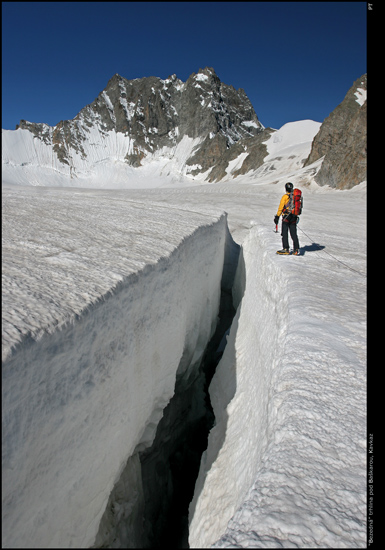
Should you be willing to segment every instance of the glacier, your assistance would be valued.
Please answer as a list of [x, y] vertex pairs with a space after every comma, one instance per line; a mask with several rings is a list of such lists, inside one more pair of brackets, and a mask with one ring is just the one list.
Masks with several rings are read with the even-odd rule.
[[[312, 181], [320, 162], [301, 169], [298, 161], [311, 147], [307, 136], [290, 144], [283, 131], [268, 148], [272, 169], [238, 177], [235, 183], [182, 187], [169, 181], [167, 188], [104, 190], [3, 185], [3, 547], [88, 547], [101, 545], [100, 529], [106, 529], [110, 547], [134, 547], [143, 506], [139, 455], [151, 447], [160, 421], [175, 392], [175, 380], [192, 377], [217, 324], [221, 287], [232, 288], [236, 312], [220, 362], [209, 387], [215, 422], [202, 458], [189, 513], [189, 547], [231, 547], [366, 547], [366, 449], [366, 181], [347, 192], [319, 187]], [[274, 255], [281, 243], [272, 221], [287, 179], [303, 189], [304, 209], [298, 228], [302, 257]], [[114, 532], [108, 509], [123, 515], [132, 510], [125, 530], [118, 526]], [[128, 487], [123, 506], [118, 493]], [[41, 185], [45, 178], [35, 171]], [[239, 243], [239, 260], [234, 248]]]

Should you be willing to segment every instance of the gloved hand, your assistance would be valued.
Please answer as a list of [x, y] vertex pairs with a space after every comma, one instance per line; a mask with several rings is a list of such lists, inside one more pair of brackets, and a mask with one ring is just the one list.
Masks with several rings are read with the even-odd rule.
[[276, 215], [274, 219], [274, 224], [277, 225], [278, 225], [279, 220], [279, 216]]

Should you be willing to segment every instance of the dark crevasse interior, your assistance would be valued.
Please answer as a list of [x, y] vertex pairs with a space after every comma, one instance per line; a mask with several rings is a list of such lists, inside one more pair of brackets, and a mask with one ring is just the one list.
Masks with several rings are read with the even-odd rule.
[[208, 434], [215, 421], [210, 402], [208, 388], [224, 349], [224, 337], [230, 326], [235, 312], [232, 302], [231, 290], [222, 290], [218, 326], [205, 351], [200, 367], [194, 374], [194, 379], [187, 381], [182, 378], [176, 381], [175, 394], [165, 410], [157, 429], [156, 437], [151, 447], [140, 454], [143, 488], [145, 501], [144, 518], [145, 547], [152, 548], [166, 546], [172, 548], [188, 548], [188, 506], [193, 497], [195, 483], [199, 471], [201, 456], [207, 446]]
[[226, 344], [226, 335], [230, 329], [235, 312], [232, 296], [232, 288], [238, 263], [240, 248], [229, 236], [221, 285], [221, 297], [216, 330], [206, 347], [200, 362], [182, 375], [177, 374], [174, 395], [165, 409], [156, 430], [155, 438], [151, 446], [145, 449], [139, 449], [128, 459], [127, 464], [112, 492], [101, 522], [93, 548], [154, 548], [165, 546], [172, 548], [188, 548], [188, 510], [194, 494], [195, 483], [198, 476], [202, 453], [206, 450], [209, 433], [215, 422], [208, 389]]

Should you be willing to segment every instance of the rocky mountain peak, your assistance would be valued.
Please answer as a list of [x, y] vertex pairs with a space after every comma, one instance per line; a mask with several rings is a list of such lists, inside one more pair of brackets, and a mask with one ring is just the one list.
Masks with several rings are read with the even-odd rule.
[[72, 166], [76, 173], [76, 155], [86, 162], [88, 156], [87, 149], [91, 134], [95, 137], [95, 131], [102, 139], [108, 137], [111, 133], [122, 134], [127, 140], [127, 150], [122, 160], [131, 166], [139, 167], [145, 157], [151, 156], [164, 147], [171, 148], [176, 146], [186, 137], [200, 142], [193, 154], [195, 164], [197, 154], [201, 161], [200, 166], [215, 165], [227, 150], [243, 139], [255, 136], [262, 132], [263, 128], [247, 96], [243, 90], [236, 91], [232, 86], [222, 83], [212, 67], [206, 67], [193, 74], [184, 83], [174, 74], [164, 80], [158, 77], [146, 77], [129, 80], [118, 74], [114, 75], [92, 103], [83, 108], [73, 120], [62, 121], [53, 128], [23, 121], [18, 126], [32, 132], [35, 136], [51, 146], [62, 164]]

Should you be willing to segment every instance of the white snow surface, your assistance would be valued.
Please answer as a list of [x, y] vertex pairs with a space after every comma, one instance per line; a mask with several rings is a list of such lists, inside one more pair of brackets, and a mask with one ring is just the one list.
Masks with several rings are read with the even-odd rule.
[[[93, 127], [85, 133], [87, 138], [82, 144], [85, 156], [71, 149], [71, 165], [61, 163], [52, 148], [36, 137], [28, 130], [20, 128], [16, 130], [2, 130], [2, 183], [38, 186], [45, 186], [103, 188], [151, 188], [178, 183], [191, 183], [186, 162], [200, 141], [187, 136], [171, 147], [165, 147], [144, 158], [140, 168], [134, 168], [125, 162], [124, 157], [133, 152], [134, 140], [120, 132], [111, 131], [102, 133]], [[175, 136], [169, 136], [176, 138], [178, 134], [178, 127]]]
[[363, 88], [357, 88], [356, 93], [355, 91], [356, 100], [359, 104], [361, 106], [364, 104], [367, 99], [367, 90]]
[[[354, 272], [331, 258], [323, 257], [324, 266], [319, 264], [322, 253], [313, 253], [315, 246], [306, 240], [304, 263], [297, 263], [295, 257], [285, 258], [275, 256], [276, 243], [271, 230], [256, 224], [243, 243], [243, 262], [239, 265], [238, 286], [244, 293], [225, 352], [210, 388], [217, 424], [210, 434], [208, 451], [203, 459], [196, 491], [197, 499], [191, 506], [190, 546], [194, 548], [215, 547], [287, 548], [340, 547], [366, 547], [366, 485], [365, 458], [366, 454], [365, 309], [364, 248], [353, 238], [339, 258], [361, 272]], [[359, 261], [353, 243], [361, 249]], [[305, 202], [313, 209], [312, 197]]]
[[[293, 130], [291, 143], [283, 128], [282, 139], [268, 144], [269, 155], [282, 156], [273, 162], [277, 168], [239, 177], [232, 183], [179, 187], [169, 178], [168, 188], [115, 190], [65, 189], [3, 185], [3, 547], [91, 547], [110, 493], [128, 457], [140, 446], [150, 444], [164, 407], [173, 394], [175, 378], [182, 356], [189, 355], [193, 364], [200, 355], [215, 326], [227, 239], [226, 222], [241, 251], [233, 293], [237, 310], [224, 353], [209, 389], [216, 418], [203, 458], [189, 515], [191, 547], [317, 548], [366, 548], [366, 181], [346, 192], [317, 186], [313, 179], [321, 161], [303, 169], [299, 162], [310, 146]], [[304, 210], [297, 228], [303, 256], [280, 257], [274, 253], [282, 244], [273, 222], [287, 179], [303, 190]], [[36, 171], [37, 184], [44, 185], [44, 176]]]
[[274, 133], [270, 137], [265, 143], [267, 148], [268, 154], [265, 158], [262, 166], [257, 169], [253, 175], [258, 179], [264, 182], [278, 183], [286, 181], [292, 177], [301, 174], [315, 175], [317, 166], [318, 169], [322, 160], [319, 160], [310, 167], [302, 168], [303, 163], [307, 158], [310, 152], [313, 139], [318, 132], [321, 124], [311, 120], [300, 121], [287, 123]]
[[301, 120], [303, 121], [289, 122], [284, 125], [272, 135], [266, 143], [269, 155], [274, 155], [278, 153], [282, 153], [287, 149], [292, 150], [300, 144], [310, 145], [314, 137], [318, 131], [321, 125], [320, 123], [310, 120]]

